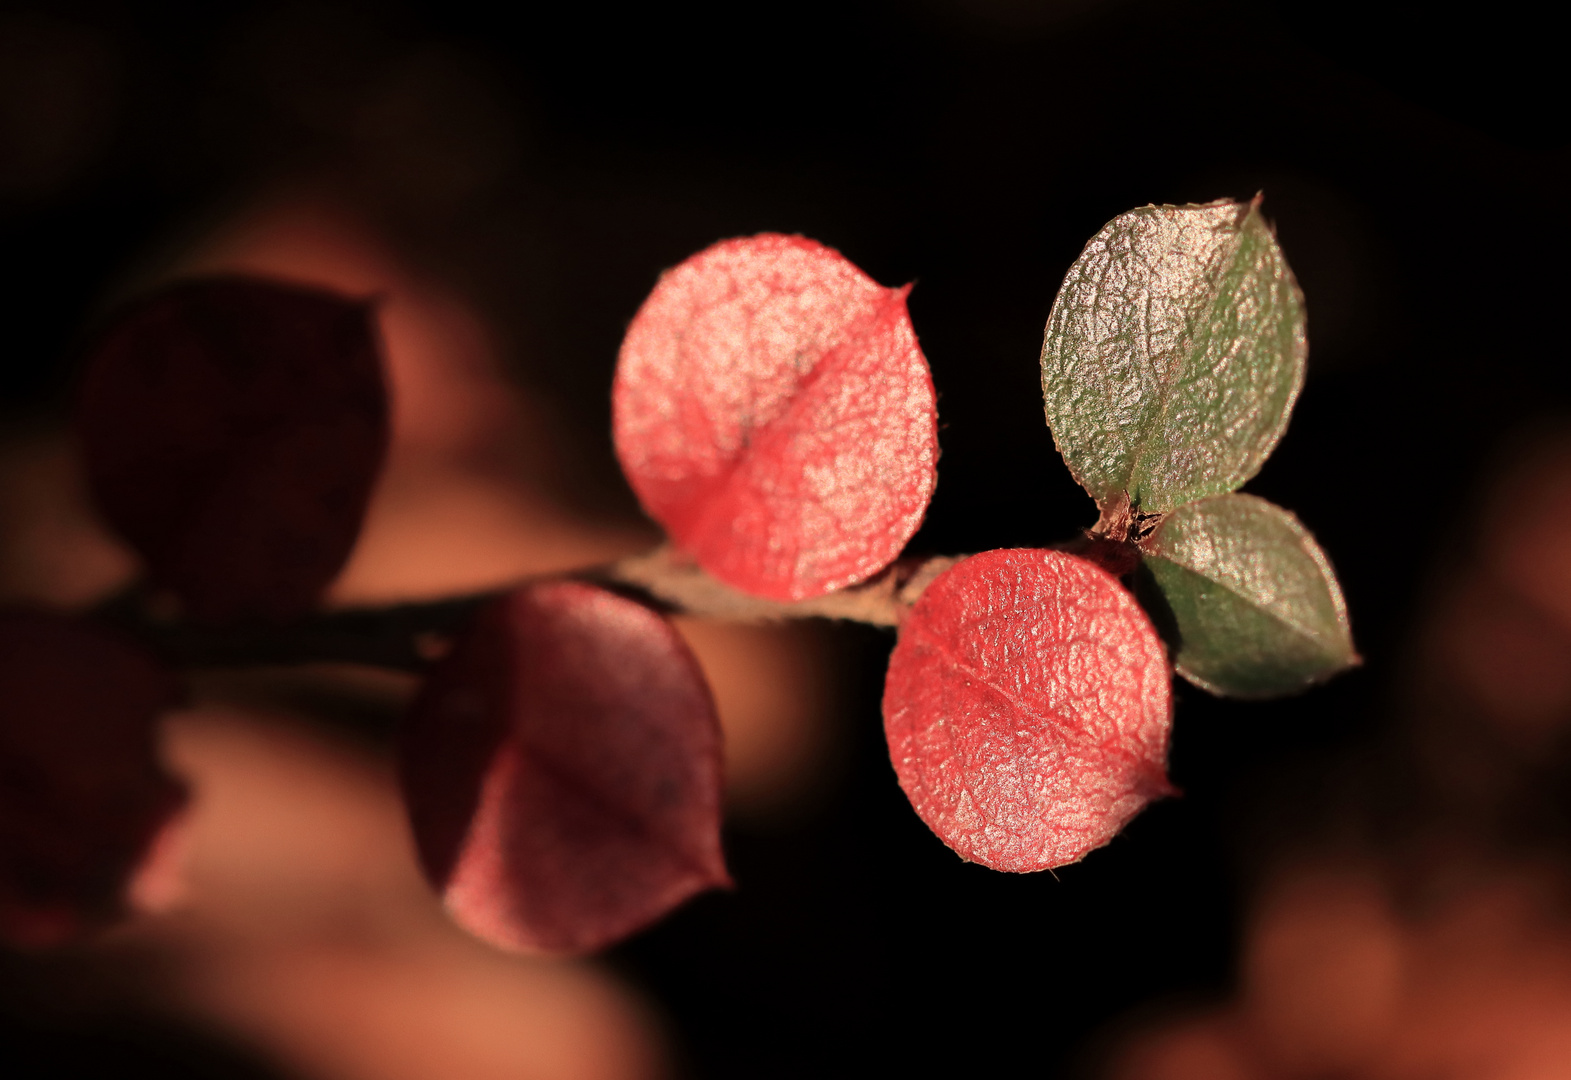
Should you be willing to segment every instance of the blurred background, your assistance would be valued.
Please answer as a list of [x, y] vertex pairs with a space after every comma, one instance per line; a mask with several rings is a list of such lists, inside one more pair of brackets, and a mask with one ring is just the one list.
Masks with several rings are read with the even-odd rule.
[[503, 957], [448, 929], [414, 870], [385, 751], [409, 680], [348, 669], [205, 674], [167, 731], [168, 758], [197, 790], [185, 827], [136, 884], [143, 915], [104, 939], [53, 954], [0, 954], [0, 1067], [7, 1076], [301, 1077], [325, 1080], [1000, 1075], [1170, 1080], [1284, 1077], [1571, 1077], [1571, 370], [1565, 340], [1569, 102], [1550, 8], [1514, 0], [1454, 8], [1272, 0], [921, 0], [714, 6], [391, 3], [0, 4], [0, 597], [80, 607], [134, 576], [134, 559], [93, 520], [66, 425], [77, 354], [96, 318], [171, 275], [241, 268], [381, 297], [395, 406], [393, 457], [334, 603], [440, 595], [634, 552], [657, 539], [619, 477], [608, 441], [610, 376], [622, 330], [660, 271], [719, 238], [768, 230], [804, 233], [837, 248], [886, 285], [915, 282], [910, 309], [941, 395], [941, 484], [915, 548], [944, 554], [1057, 542], [1095, 520], [1043, 426], [1035, 356], [1056, 285], [1088, 236], [1131, 206], [1264, 196], [1308, 299], [1310, 376], [1285, 440], [1249, 489], [1296, 511], [1339, 569], [1365, 667], [1298, 698], [1269, 704], [1226, 703], [1180, 685], [1172, 773], [1185, 795], [1151, 808], [1108, 847], [1055, 874], [1008, 876], [961, 863], [911, 813], [888, 765], [877, 707], [890, 636], [860, 628], [739, 629], [689, 620], [683, 625], [713, 679], [728, 737], [728, 854], [738, 889], [705, 896], [603, 958], [572, 963]]

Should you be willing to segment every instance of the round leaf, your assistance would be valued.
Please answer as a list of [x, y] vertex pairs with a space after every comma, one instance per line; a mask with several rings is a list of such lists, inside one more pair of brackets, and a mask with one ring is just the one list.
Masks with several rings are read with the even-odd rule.
[[1164, 772], [1172, 717], [1170, 677], [1162, 644], [1135, 599], [1104, 571], [1071, 555], [1049, 550], [998, 550], [964, 559], [926, 588], [903, 625], [889, 667], [883, 704], [886, 733], [899, 782], [922, 819], [963, 858], [1005, 871], [1035, 871], [1072, 863], [1108, 841], [1151, 800], [1172, 792]]
[[623, 343], [613, 389], [614, 435], [619, 460], [645, 508], [710, 574], [740, 590], [777, 600], [804, 600], [865, 579], [894, 560], [921, 522], [936, 482], [937, 437], [934, 388], [907, 313], [904, 289], [884, 289], [834, 250], [800, 237], [766, 234], [719, 243], [665, 273], [634, 319]]
[[1116, 217], [1092, 239], [1070, 269], [1049, 317], [1041, 359], [1046, 415], [1057, 446], [1078, 482], [1105, 508], [1127, 503], [1143, 513], [1163, 513], [1193, 499], [1234, 490], [1255, 474], [1281, 436], [1302, 383], [1307, 352], [1302, 297], [1269, 227], [1260, 215], [1257, 201], [1250, 203], [1219, 202], [1200, 206], [1148, 206]]
[[1176, 628], [1175, 666], [1180, 675], [1213, 693], [1246, 698], [1263, 698], [1293, 693], [1357, 663], [1342, 593], [1325, 554], [1294, 516], [1264, 499], [1235, 493], [1201, 500], [1174, 511], [1141, 544], [1147, 567]]
[[729, 883], [720, 848], [721, 776], [720, 734], [710, 694], [693, 657], [664, 618], [635, 602], [585, 583], [557, 582], [524, 587], [482, 609], [464, 640], [430, 675], [408, 718], [400, 752], [405, 793], [422, 863], [456, 921], [476, 935], [504, 948], [576, 954], [601, 948], [648, 924], [699, 891]]
[[72, 619], [30, 611], [0, 611], [0, 939], [17, 946], [54, 945], [109, 922], [122, 912], [127, 885], [161, 829], [185, 801], [185, 790], [159, 764], [156, 723], [160, 712], [178, 703], [178, 683], [150, 657], [118, 638]]
[[215, 278], [176, 283], [122, 316], [103, 334], [90, 355], [80, 394], [78, 421], [94, 495], [107, 520], [142, 554], [153, 582], [174, 592], [200, 621], [226, 621], [247, 616], [284, 618], [309, 610], [349, 556], [388, 443], [387, 402], [369, 305], [316, 290], [240, 278]]

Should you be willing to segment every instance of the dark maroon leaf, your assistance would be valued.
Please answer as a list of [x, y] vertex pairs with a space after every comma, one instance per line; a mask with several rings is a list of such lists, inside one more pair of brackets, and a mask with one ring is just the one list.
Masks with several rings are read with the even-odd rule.
[[219, 622], [247, 616], [282, 618], [309, 610], [345, 562], [356, 538], [388, 441], [387, 403], [370, 305], [321, 291], [242, 277], [177, 282], [119, 318], [97, 342], [84, 375], [78, 420], [94, 494], [107, 519], [143, 556], [154, 584], [173, 590], [195, 618]]
[[160, 768], [156, 742], [156, 716], [178, 701], [178, 684], [169, 673], [137, 648], [84, 623], [33, 611], [0, 611], [0, 938], [15, 945], [53, 945], [106, 922], [121, 913], [127, 884], [160, 829], [184, 802], [184, 787]]
[[721, 776], [720, 737], [714, 706], [695, 660], [664, 618], [633, 601], [584, 583], [556, 582], [524, 587], [484, 608], [457, 649], [434, 670], [410, 713], [401, 747], [402, 778], [422, 863], [456, 921], [475, 934], [502, 947], [558, 953], [584, 953], [605, 946], [648, 924], [699, 891], [729, 883], [720, 848]]

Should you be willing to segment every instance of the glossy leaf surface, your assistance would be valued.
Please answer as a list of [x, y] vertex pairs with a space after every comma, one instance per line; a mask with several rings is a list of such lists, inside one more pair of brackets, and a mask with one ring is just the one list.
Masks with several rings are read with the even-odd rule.
[[695, 661], [665, 618], [630, 600], [582, 582], [555, 582], [521, 588], [482, 610], [464, 641], [433, 671], [412, 709], [400, 750], [405, 793], [423, 866], [457, 922], [481, 938], [506, 948], [559, 953], [591, 952], [634, 932], [700, 891], [729, 883], [720, 848], [721, 778], [720, 734], [711, 698]]
[[835, 251], [802, 237], [766, 234], [718, 243], [665, 273], [634, 319], [623, 343], [613, 390], [615, 446], [624, 470], [648, 513], [712, 575], [740, 590], [778, 600], [800, 600], [863, 580], [894, 560], [921, 522], [936, 482], [936, 411], [933, 384], [906, 310], [906, 289], [885, 289]]
[[1105, 508], [1127, 499], [1137, 511], [1163, 513], [1191, 500], [1236, 489], [1257, 471], [1282, 434], [1302, 382], [1307, 349], [1302, 298], [1281, 251], [1255, 203], [1221, 202], [1202, 206], [1148, 206], [1114, 218], [1089, 243], [1069, 271], [1049, 318], [1041, 359], [1046, 414], [1055, 442], [1077, 480]]
[[1327, 558], [1306, 529], [1289, 512], [1253, 495], [1232, 494], [1196, 501], [1167, 516], [1141, 546], [1152, 577], [1176, 625], [1178, 643], [1174, 658], [1178, 673], [1206, 690], [1233, 697], [1264, 698], [1296, 692], [1357, 663], [1343, 596]]
[[15, 609], [0, 612], [0, 939], [17, 946], [55, 945], [108, 922], [121, 913], [129, 881], [160, 829], [184, 803], [184, 787], [159, 764], [156, 723], [159, 713], [178, 703], [178, 683], [149, 656], [108, 633], [64, 617]]
[[891, 757], [901, 785], [924, 822], [962, 857], [1003, 871], [1035, 871], [1072, 863], [1108, 841], [1151, 800], [1171, 792], [1165, 773], [1171, 718], [1171, 680], [1162, 643], [1133, 597], [1106, 572], [1071, 555], [1049, 550], [999, 550], [964, 559], [926, 589], [902, 626], [887, 677], [883, 708]]
[[216, 278], [177, 282], [124, 315], [109, 327], [91, 353], [81, 389], [78, 419], [93, 491], [106, 518], [144, 557], [153, 583], [172, 590], [198, 620], [223, 621], [250, 616], [283, 618], [309, 610], [345, 562], [354, 543], [388, 440], [387, 404], [370, 306], [325, 292], [252, 279]]

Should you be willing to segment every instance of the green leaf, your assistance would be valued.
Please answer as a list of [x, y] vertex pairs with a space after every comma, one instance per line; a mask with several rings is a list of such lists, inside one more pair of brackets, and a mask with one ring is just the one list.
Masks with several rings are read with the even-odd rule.
[[1234, 490], [1255, 474], [1280, 437], [1301, 386], [1307, 350], [1302, 297], [1270, 228], [1260, 215], [1258, 198], [1249, 204], [1223, 201], [1201, 206], [1147, 206], [1116, 217], [1093, 238], [1070, 269], [1049, 317], [1041, 359], [1046, 416], [1057, 446], [1078, 481], [1104, 509], [1125, 503], [1141, 513], [1163, 513], [1200, 497]]
[[1238, 494], [1206, 498], [1173, 511], [1140, 543], [1145, 563], [1177, 630], [1174, 663], [1179, 674], [1202, 688], [1228, 697], [1263, 698], [1295, 692], [1360, 662], [1353, 646], [1342, 593], [1324, 553], [1294, 516], [1264, 499]]

